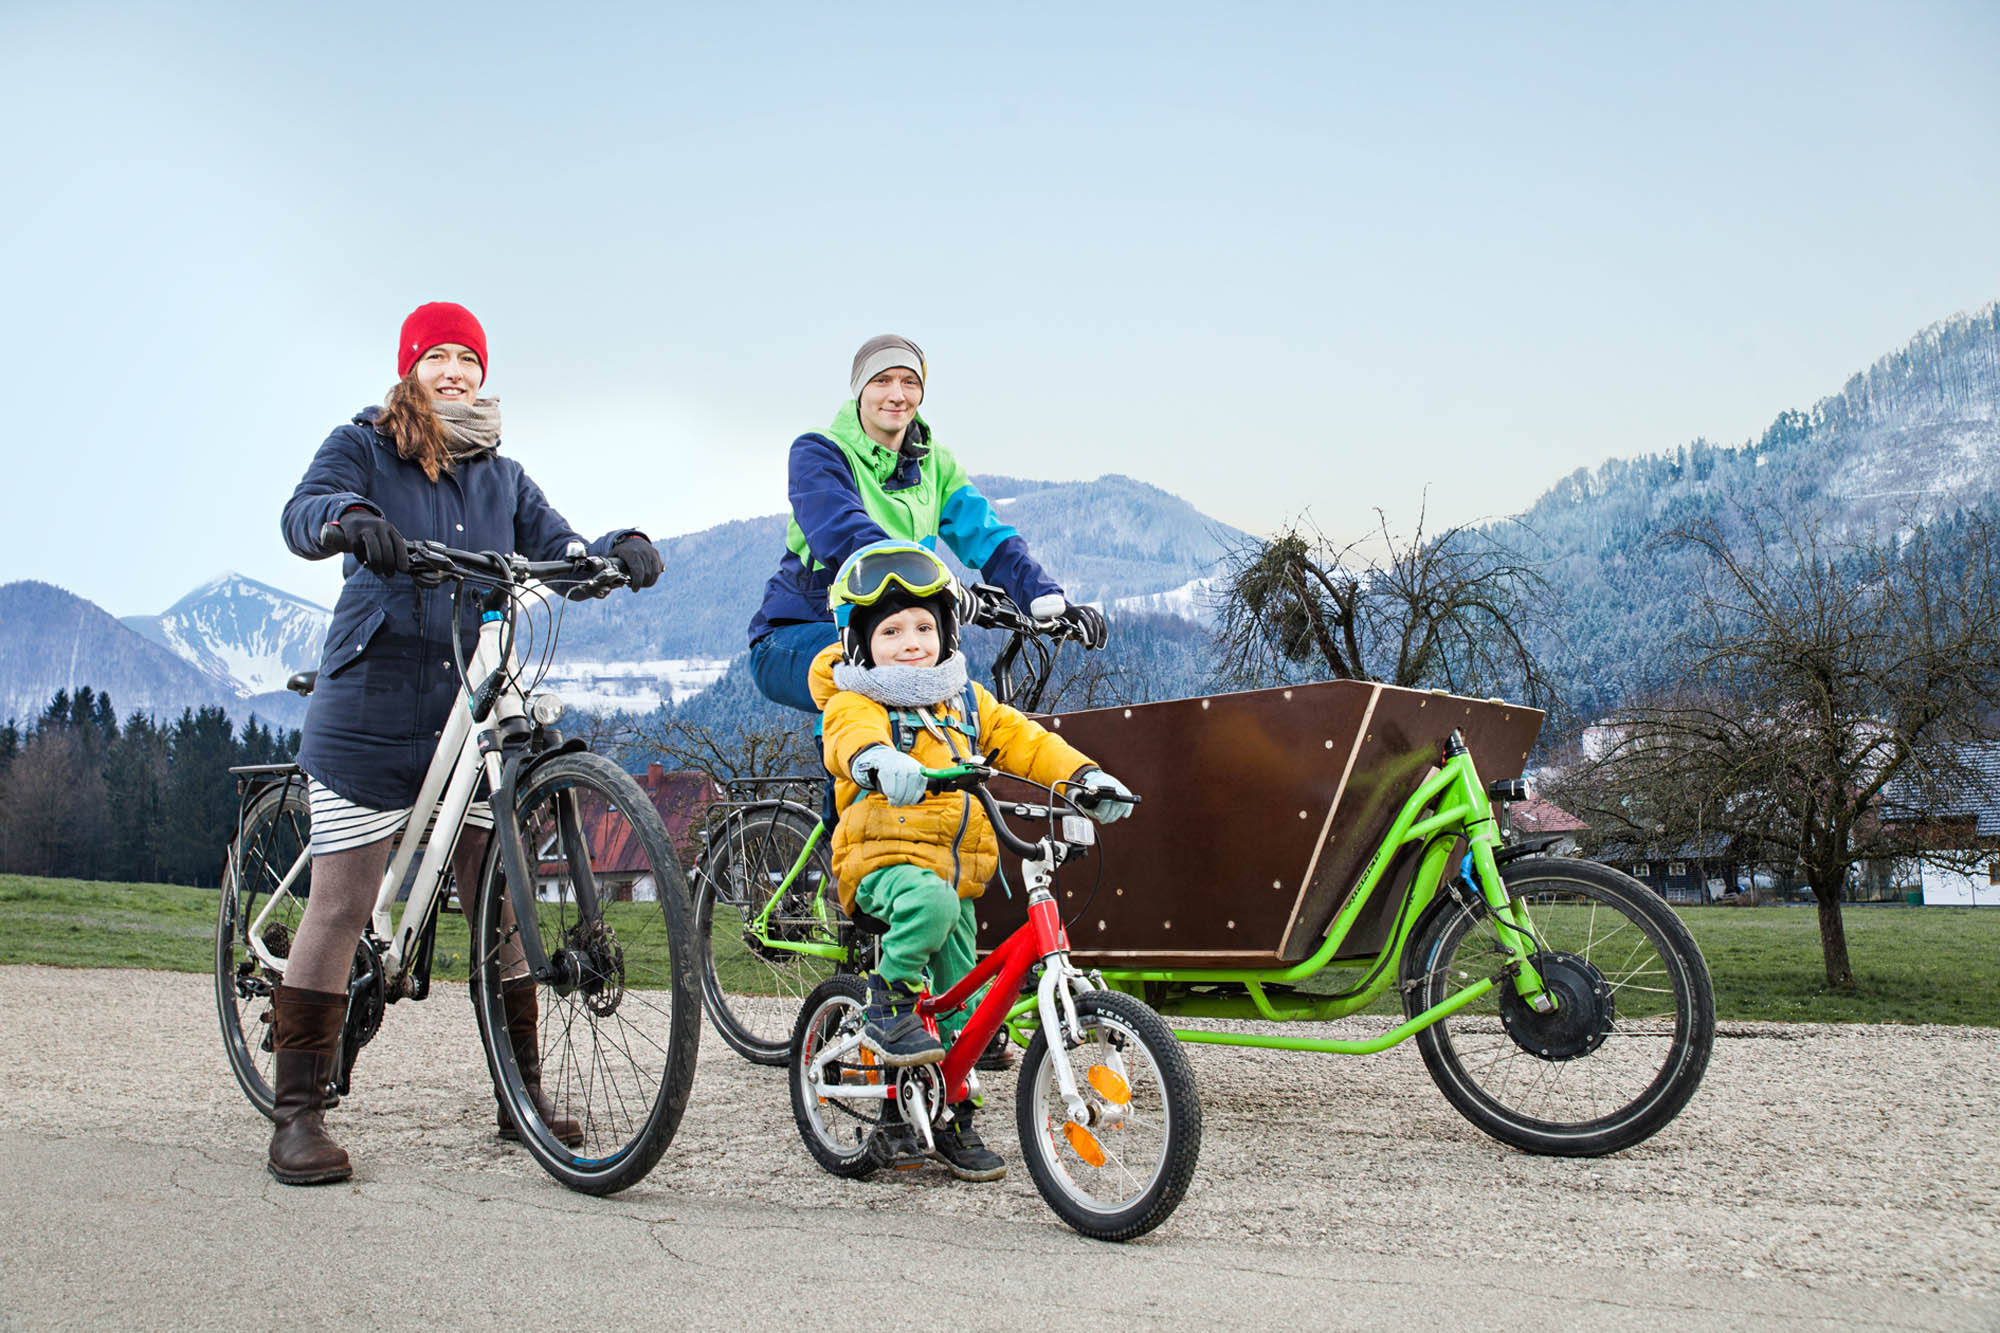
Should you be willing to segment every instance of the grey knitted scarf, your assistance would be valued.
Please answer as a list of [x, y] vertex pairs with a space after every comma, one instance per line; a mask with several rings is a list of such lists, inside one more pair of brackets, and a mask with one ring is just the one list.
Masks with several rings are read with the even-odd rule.
[[843, 662], [833, 665], [833, 681], [839, 689], [852, 691], [890, 707], [907, 708], [935, 706], [962, 694], [968, 679], [964, 656], [955, 652], [932, 667], [916, 667], [889, 665], [871, 668]]
[[501, 431], [501, 414], [498, 397], [488, 397], [471, 402], [459, 401], [432, 402], [433, 409], [445, 428], [449, 440], [448, 449], [454, 462], [470, 461], [497, 450]]

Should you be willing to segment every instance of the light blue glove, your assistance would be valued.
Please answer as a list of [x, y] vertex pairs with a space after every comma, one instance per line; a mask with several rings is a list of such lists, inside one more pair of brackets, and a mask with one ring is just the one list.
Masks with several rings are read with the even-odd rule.
[[927, 782], [920, 763], [889, 745], [877, 744], [864, 750], [852, 763], [852, 776], [863, 787], [879, 791], [890, 804], [901, 806], [915, 805], [923, 800], [927, 790]]
[[1076, 784], [1081, 790], [1097, 799], [1095, 804], [1084, 808], [1086, 814], [1101, 825], [1130, 815], [1134, 809], [1130, 790], [1116, 778], [1098, 769], [1092, 769], [1085, 772]]

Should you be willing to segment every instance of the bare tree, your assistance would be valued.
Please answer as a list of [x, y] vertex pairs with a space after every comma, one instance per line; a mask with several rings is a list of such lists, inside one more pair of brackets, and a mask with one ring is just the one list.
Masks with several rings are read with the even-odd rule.
[[0, 795], [0, 820], [5, 822], [6, 869], [31, 875], [85, 877], [92, 874], [106, 819], [105, 787], [96, 761], [77, 728], [49, 725], [32, 737], [11, 762]]
[[1605, 750], [1564, 783], [1558, 799], [1600, 828], [1657, 826], [1680, 836], [1719, 832], [1772, 862], [1797, 866], [1815, 896], [1828, 987], [1847, 993], [1856, 987], [1841, 915], [1842, 892], [1852, 870], [1882, 859], [1951, 859], [1932, 820], [1884, 821], [1881, 803], [1890, 786], [1906, 811], [1961, 813], [1964, 793], [1982, 782], [1967, 756], [1968, 744], [1993, 738], [2000, 697], [2000, 571], [1989, 524], [1972, 520], [1942, 543], [1924, 534], [1880, 546], [1831, 543], [1812, 525], [1772, 530], [1750, 515], [1746, 538], [1732, 545], [1713, 521], [1677, 530], [1665, 539], [1707, 558], [1680, 641], [1686, 683], [1608, 719]]
[[[1379, 509], [1375, 538], [1338, 545], [1302, 519], [1274, 538], [1237, 552], [1220, 592], [1218, 637], [1225, 673], [1240, 684], [1255, 685], [1296, 678], [1302, 670], [1339, 679], [1374, 680], [1396, 685], [1439, 687], [1458, 693], [1511, 693], [1541, 707], [1553, 702], [1556, 692], [1532, 645], [1535, 632], [1548, 624], [1549, 589], [1532, 562], [1478, 531], [1459, 525], [1428, 536], [1422, 513], [1410, 538], [1400, 538]], [[1363, 545], [1379, 546], [1380, 555], [1368, 554]]]
[[823, 762], [817, 752], [810, 723], [802, 715], [787, 713], [774, 721], [741, 722], [732, 727], [701, 725], [662, 712], [633, 721], [617, 742], [622, 749], [656, 758], [668, 766], [701, 771], [720, 784], [736, 778], [794, 774], [811, 775], [823, 772]]

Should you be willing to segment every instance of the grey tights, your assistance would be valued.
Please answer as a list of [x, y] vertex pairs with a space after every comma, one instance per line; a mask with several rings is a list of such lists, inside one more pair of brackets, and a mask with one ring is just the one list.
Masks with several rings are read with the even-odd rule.
[[[306, 908], [292, 944], [284, 980], [287, 987], [337, 994], [344, 993], [355, 950], [372, 912], [387, 863], [390, 839], [313, 859], [311, 870], [311, 889]], [[465, 828], [452, 855], [452, 870], [469, 917], [471, 902], [479, 877], [489, 835], [483, 829]], [[521, 950], [512, 936], [501, 960], [504, 975], [521, 971]]]

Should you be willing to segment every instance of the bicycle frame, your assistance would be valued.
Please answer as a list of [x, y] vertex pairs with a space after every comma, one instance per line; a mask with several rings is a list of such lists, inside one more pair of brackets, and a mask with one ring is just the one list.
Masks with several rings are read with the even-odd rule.
[[[1075, 994], [1099, 988], [1095, 980], [1069, 962], [1069, 941], [1051, 890], [1059, 845], [1046, 838], [1036, 845], [1040, 857], [1022, 859], [1028, 882], [1028, 919], [952, 988], [941, 996], [926, 996], [918, 1003], [918, 1012], [934, 1035], [937, 1015], [958, 1009], [982, 986], [992, 982], [985, 999], [974, 1009], [937, 1067], [949, 1104], [971, 1097], [974, 1063], [996, 1031], [1015, 1013], [1032, 1005], [1045, 1028], [1081, 1041], [1082, 1031], [1075, 1005]], [[862, 1043], [858, 1032], [821, 1049], [811, 1067], [822, 1097], [887, 1101], [897, 1097], [897, 1079], [859, 1086], [823, 1083], [824, 1068], [850, 1057]], [[1059, 1091], [1072, 1118], [1083, 1120], [1088, 1108], [1065, 1061], [1053, 1063]], [[1033, 1001], [1014, 1001], [1029, 970], [1039, 963], [1043, 969]], [[905, 1117], [928, 1138], [931, 1107], [918, 1107], [916, 1114]]]
[[[525, 694], [519, 684], [520, 665], [505, 634], [509, 614], [530, 613], [563, 595], [540, 581], [525, 580], [487, 595], [475, 650], [407, 822], [398, 834], [373, 907], [370, 928], [376, 939], [387, 942], [382, 965], [391, 995], [400, 994], [417, 953], [420, 933], [433, 917], [480, 778], [486, 778], [495, 812], [494, 835], [507, 862], [509, 891], [518, 918], [532, 914], [533, 888], [511, 813], [514, 767], [503, 760], [503, 739], [531, 730]], [[311, 859], [307, 848], [285, 874], [247, 930], [247, 945], [261, 964], [282, 977], [287, 961], [270, 953], [262, 938], [267, 917], [291, 892]], [[540, 980], [550, 976], [550, 963], [536, 931], [520, 932], [531, 971]], [[427, 844], [398, 926], [393, 904], [435, 816], [435, 834]], [[595, 887], [587, 863], [577, 874], [579, 900]], [[565, 806], [563, 817], [574, 819], [574, 810]], [[462, 897], [469, 897], [471, 886], [461, 886]]]
[[[1340, 909], [1319, 949], [1310, 958], [1281, 969], [1101, 968], [1106, 984], [1135, 993], [1147, 982], [1226, 983], [1243, 987], [1245, 996], [1212, 996], [1174, 1004], [1174, 1015], [1275, 1021], [1331, 1021], [1365, 1009], [1394, 983], [1403, 950], [1416, 924], [1442, 887], [1453, 848], [1460, 839], [1468, 844], [1475, 882], [1509, 960], [1502, 971], [1532, 1008], [1544, 1013], [1553, 1006], [1532, 960], [1535, 944], [1531, 928], [1507, 895], [1495, 855], [1501, 845], [1497, 820], [1468, 750], [1455, 733], [1445, 748], [1442, 766], [1405, 802], [1355, 888]], [[1266, 989], [1305, 981], [1329, 966], [1402, 850], [1415, 846], [1423, 851], [1394, 930], [1377, 956], [1357, 961], [1369, 970], [1361, 987], [1337, 996], [1280, 1007]], [[1177, 1029], [1176, 1036], [1186, 1042], [1365, 1055], [1385, 1050], [1485, 996], [1502, 981], [1487, 977], [1475, 980], [1443, 1002], [1371, 1039], [1343, 1040]]]

